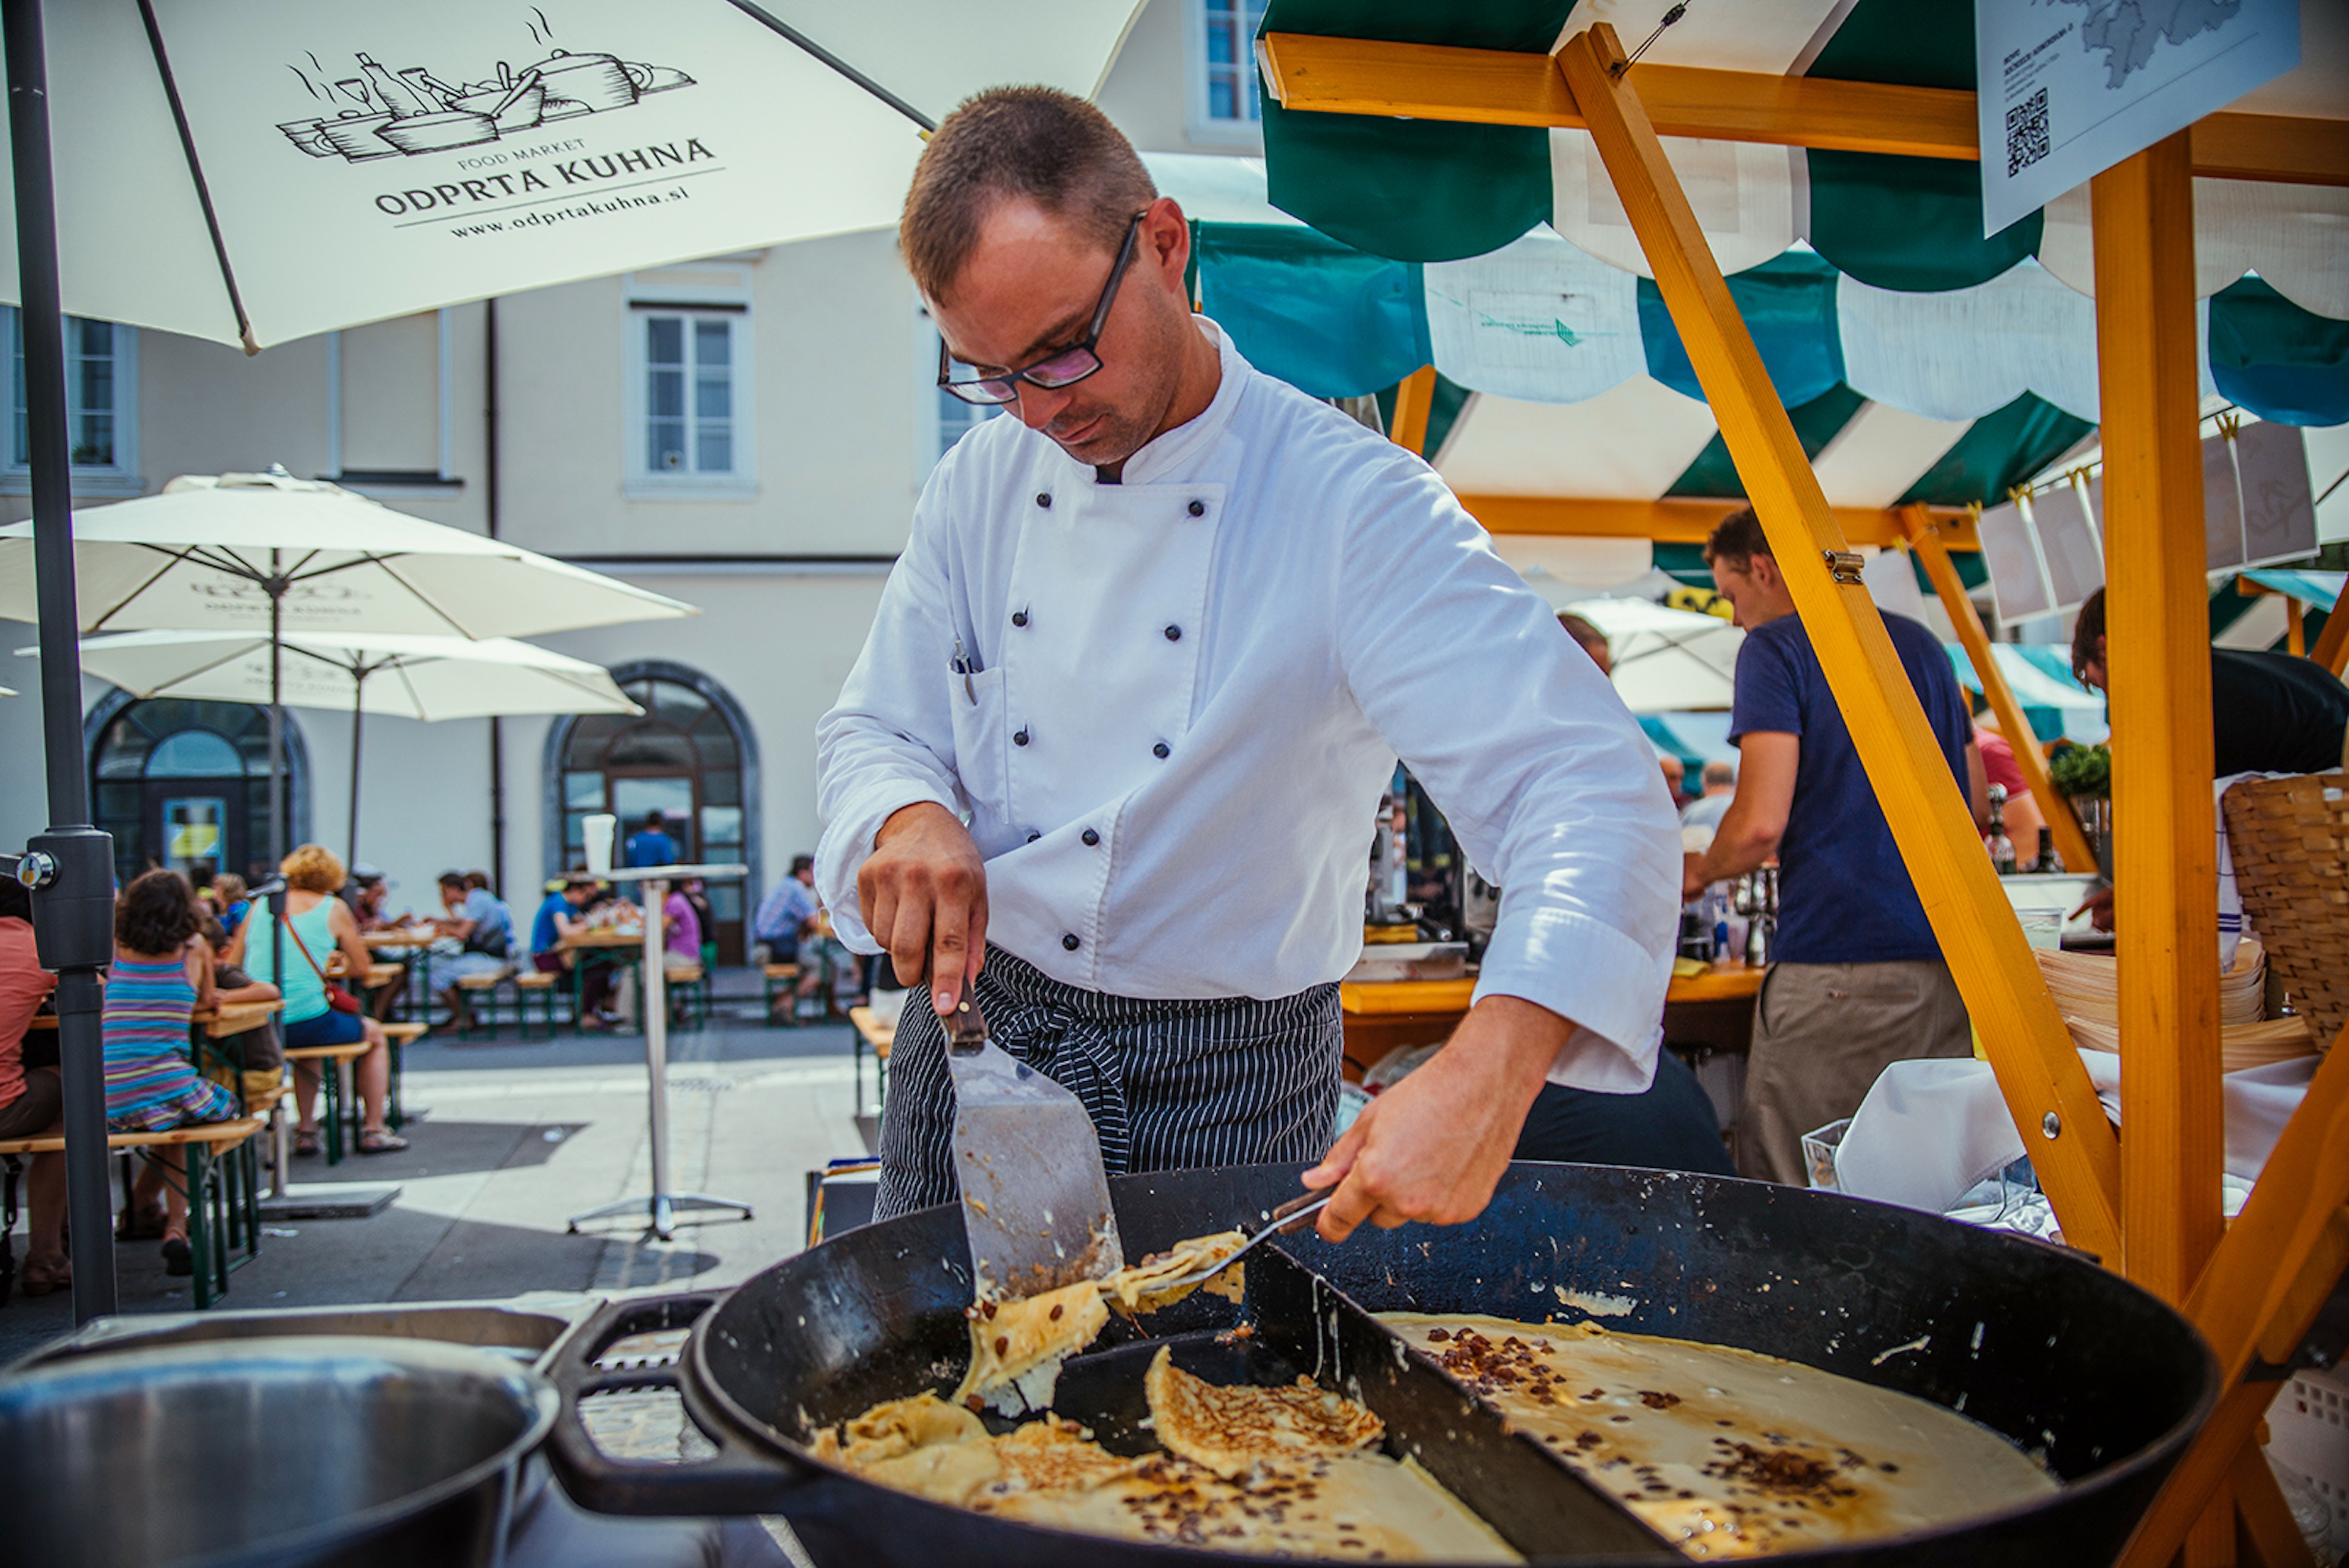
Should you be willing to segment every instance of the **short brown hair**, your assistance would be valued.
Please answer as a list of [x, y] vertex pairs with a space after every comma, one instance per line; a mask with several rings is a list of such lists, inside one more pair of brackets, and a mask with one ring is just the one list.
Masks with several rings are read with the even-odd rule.
[[2091, 664], [2103, 662], [2103, 655], [2096, 645], [2106, 635], [2106, 590], [2100, 587], [2083, 602], [2077, 613], [2071, 652], [2071, 662], [2075, 680], [2085, 686], [2086, 671]]
[[1091, 102], [1051, 88], [1031, 86], [991, 88], [968, 99], [946, 118], [920, 154], [898, 230], [901, 250], [919, 290], [931, 300], [944, 300], [976, 244], [982, 222], [999, 202], [1023, 199], [1071, 224], [1113, 254], [1134, 216], [1156, 199], [1156, 188], [1128, 139]]
[[157, 868], [136, 877], [121, 891], [115, 912], [114, 937], [119, 947], [127, 951], [160, 955], [179, 953], [200, 929], [194, 891], [188, 879], [176, 870]]
[[321, 844], [308, 843], [298, 846], [285, 857], [280, 867], [290, 888], [328, 895], [339, 893], [346, 882], [345, 867], [337, 857]]
[[1608, 639], [1595, 625], [1581, 616], [1568, 612], [1560, 612], [1557, 618], [1560, 625], [1579, 644], [1587, 650], [1594, 648], [1603, 653], [1609, 649]]
[[1703, 546], [1703, 558], [1709, 566], [1721, 559], [1728, 559], [1734, 568], [1746, 568], [1754, 556], [1775, 556], [1754, 511], [1749, 505], [1730, 514], [1715, 526]]

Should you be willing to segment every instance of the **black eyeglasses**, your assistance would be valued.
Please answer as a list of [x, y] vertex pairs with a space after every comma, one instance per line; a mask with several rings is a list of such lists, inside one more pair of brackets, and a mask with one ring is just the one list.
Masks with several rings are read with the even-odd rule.
[[1085, 337], [1079, 343], [1053, 352], [1024, 367], [996, 375], [960, 380], [949, 379], [953, 369], [945, 343], [941, 337], [937, 385], [968, 403], [1001, 406], [1017, 400], [1018, 384], [1023, 381], [1044, 389], [1060, 389], [1082, 380], [1102, 369], [1096, 349], [1120, 285], [1134, 252], [1141, 220], [1148, 214], [1146, 210], [1134, 214], [1093, 312]]

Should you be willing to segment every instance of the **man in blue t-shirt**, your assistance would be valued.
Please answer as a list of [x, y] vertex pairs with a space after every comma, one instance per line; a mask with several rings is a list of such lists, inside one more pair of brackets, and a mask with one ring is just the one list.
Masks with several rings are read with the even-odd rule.
[[[1736, 789], [1707, 851], [1688, 857], [1683, 897], [1778, 858], [1780, 909], [1772, 970], [1757, 1002], [1736, 1139], [1740, 1174], [1802, 1186], [1807, 1179], [1800, 1137], [1854, 1113], [1882, 1069], [1895, 1059], [1971, 1055], [1968, 1016], [1816, 653], [1754, 513], [1745, 508], [1723, 520], [1704, 547], [1717, 586], [1748, 634], [1737, 661], [1730, 740], [1741, 749]], [[1883, 621], [1951, 769], [1978, 822], [1984, 815], [1985, 784], [1966, 706], [1946, 652], [1924, 625], [1889, 613]]]
[[681, 851], [676, 840], [666, 830], [666, 821], [661, 812], [654, 811], [647, 815], [638, 832], [629, 836], [624, 845], [623, 864], [631, 868], [682, 864]]

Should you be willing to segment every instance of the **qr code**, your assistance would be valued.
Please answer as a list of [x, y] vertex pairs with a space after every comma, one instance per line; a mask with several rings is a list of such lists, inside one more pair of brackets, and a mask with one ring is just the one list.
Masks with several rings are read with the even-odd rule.
[[2026, 100], [2009, 109], [2006, 118], [2008, 171], [2010, 179], [2023, 169], [2045, 158], [2050, 152], [2048, 91], [2044, 87]]

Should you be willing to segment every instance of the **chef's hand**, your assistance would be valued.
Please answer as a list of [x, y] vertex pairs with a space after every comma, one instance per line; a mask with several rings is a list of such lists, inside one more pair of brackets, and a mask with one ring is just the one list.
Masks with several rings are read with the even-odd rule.
[[858, 898], [868, 929], [890, 955], [900, 983], [911, 988], [929, 977], [933, 1005], [941, 1016], [953, 1012], [967, 984], [977, 977], [983, 964], [988, 911], [984, 862], [967, 829], [955, 815], [932, 801], [905, 806], [888, 817], [875, 836], [875, 849], [858, 870]]
[[2066, 919], [2075, 919], [2084, 912], [2090, 913], [2092, 929], [2101, 932], [2115, 931], [2114, 910], [2114, 889], [2107, 885], [2092, 893], [2066, 916]]
[[1317, 1167], [1303, 1173], [1305, 1186], [1317, 1189], [1338, 1184], [1339, 1192], [1316, 1222], [1319, 1235], [1340, 1242], [1364, 1220], [1390, 1229], [1413, 1220], [1441, 1224], [1463, 1223], [1482, 1212], [1507, 1165], [1526, 1116], [1549, 1068], [1574, 1027], [1559, 1015], [1521, 999], [1495, 994], [1476, 1003], [1443, 1050], [1371, 1102]]

